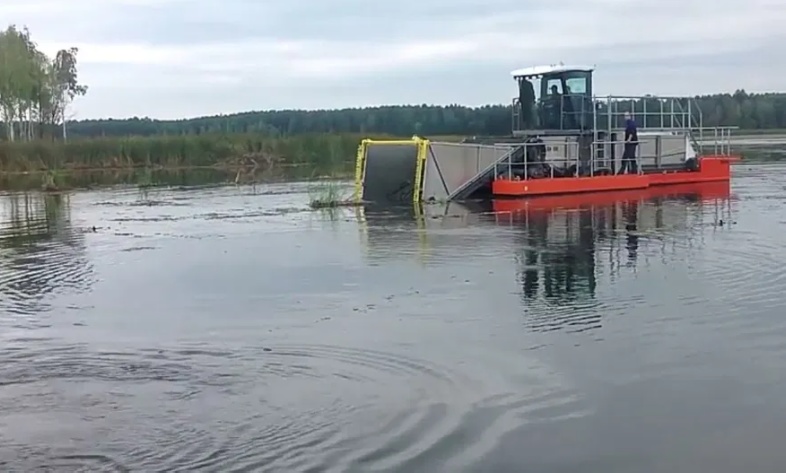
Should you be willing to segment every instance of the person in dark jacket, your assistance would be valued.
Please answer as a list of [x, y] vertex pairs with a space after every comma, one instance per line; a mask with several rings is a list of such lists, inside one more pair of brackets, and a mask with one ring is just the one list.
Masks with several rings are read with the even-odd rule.
[[624, 174], [626, 171], [631, 174], [635, 174], [638, 173], [638, 167], [636, 161], [636, 150], [638, 143], [637, 127], [635, 122], [628, 111], [624, 115], [625, 119], [624, 148], [620, 168], [618, 174]]

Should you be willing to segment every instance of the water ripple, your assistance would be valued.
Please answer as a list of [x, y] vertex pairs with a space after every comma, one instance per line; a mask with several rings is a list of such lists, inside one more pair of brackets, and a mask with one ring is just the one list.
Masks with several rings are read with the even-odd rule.
[[[41, 313], [51, 309], [48, 301], [53, 296], [66, 293], [78, 293], [88, 290], [93, 280], [93, 267], [86, 255], [85, 237], [90, 230], [76, 227], [72, 224], [69, 200], [68, 196], [15, 194], [3, 199], [1, 209], [7, 218], [0, 218], [0, 256], [4, 261], [0, 275], [0, 324], [18, 327], [32, 327], [39, 323]], [[26, 318], [17, 316], [32, 316]]]
[[[86, 345], [53, 346], [54, 340], [37, 339], [39, 348], [32, 348], [29, 340], [15, 339], [0, 354], [0, 419], [39, 422], [49, 415], [49, 422], [70, 420], [60, 443], [43, 450], [23, 439], [42, 435], [16, 426], [5, 447], [28, 452], [23, 458], [15, 454], [15, 464], [46, 470], [81, 468], [93, 471], [191, 471], [198, 469], [229, 471], [344, 471], [348, 468], [406, 470], [411, 465], [444, 460], [446, 451], [472, 456], [491, 449], [503, 434], [518, 425], [581, 414], [580, 397], [532, 360], [527, 371], [531, 388], [499, 394], [499, 386], [482, 376], [402, 354], [377, 350], [321, 345], [278, 345], [230, 350], [209, 346], [137, 351], [91, 352]], [[159, 399], [146, 413], [128, 409], [129, 403], [143, 395]], [[84, 436], [88, 432], [105, 431], [101, 440]], [[193, 411], [198, 405], [219, 407], [217, 411]], [[77, 381], [90, 382], [93, 387], [86, 392]], [[58, 386], [58, 394], [41, 386]], [[221, 407], [213, 404], [220, 393]], [[125, 435], [136, 432], [131, 443]], [[17, 396], [28, 393], [24, 403]]]

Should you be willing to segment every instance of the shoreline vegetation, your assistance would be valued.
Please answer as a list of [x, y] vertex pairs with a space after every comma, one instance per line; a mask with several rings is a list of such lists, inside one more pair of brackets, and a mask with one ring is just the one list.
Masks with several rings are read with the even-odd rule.
[[41, 140], [30, 141], [0, 142], [0, 173], [15, 173], [57, 171], [75, 171], [109, 169], [158, 168], [184, 168], [215, 167], [232, 170], [247, 169], [267, 169], [278, 167], [310, 166], [314, 172], [340, 171], [349, 163], [353, 163], [358, 144], [365, 136], [350, 134], [316, 134], [282, 137], [265, 136], [253, 133], [233, 134], [212, 133], [201, 135], [182, 135], [170, 136], [83, 138], [70, 140], [66, 142]]
[[[22, 141], [0, 141], [0, 174], [14, 174], [56, 171], [68, 172], [106, 170], [206, 168], [211, 167], [234, 171], [252, 169], [266, 170], [282, 167], [308, 167], [316, 174], [328, 174], [351, 171], [358, 145], [363, 138], [389, 139], [396, 138], [405, 139], [412, 136], [349, 134], [307, 134], [277, 137], [261, 135], [257, 133], [211, 133], [199, 135], [166, 135], [92, 138], [77, 138], [66, 142], [46, 140]], [[740, 130], [733, 136], [753, 138], [771, 136], [786, 139], [786, 130]], [[460, 135], [428, 136], [435, 141], [460, 141], [465, 137]]]

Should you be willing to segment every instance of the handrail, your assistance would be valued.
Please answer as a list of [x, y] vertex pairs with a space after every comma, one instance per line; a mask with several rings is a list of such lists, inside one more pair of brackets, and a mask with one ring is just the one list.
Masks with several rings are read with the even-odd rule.
[[[579, 94], [540, 97], [536, 102], [540, 113], [540, 117], [543, 122], [544, 106], [555, 104], [554, 99], [559, 97], [559, 119], [559, 130], [569, 130], [565, 126], [565, 118], [572, 115], [579, 124], [578, 129], [585, 129], [584, 117], [592, 113], [592, 126], [595, 131], [601, 129], [610, 131], [621, 125], [621, 119], [625, 112], [631, 112], [637, 119], [640, 129], [666, 129], [679, 130], [704, 128], [702, 112], [697, 100], [693, 97], [661, 96], [648, 95], [638, 96], [611, 95], [590, 97]], [[519, 98], [515, 98], [511, 101], [512, 107], [511, 121], [513, 131], [526, 131], [522, 128], [520, 104]], [[569, 96], [574, 110], [566, 107], [564, 102]], [[540, 129], [550, 130], [555, 128], [541, 123]], [[592, 110], [587, 109], [590, 103]]]
[[[590, 176], [595, 175], [595, 170], [601, 167], [597, 165], [599, 161], [610, 161], [610, 158], [599, 159], [594, 156], [582, 161], [579, 151], [582, 144], [578, 142], [564, 143], [565, 147], [565, 155], [562, 159], [552, 158], [547, 161], [529, 162], [517, 163], [515, 164], [508, 160], [507, 165], [507, 179], [513, 179], [513, 169], [524, 169], [523, 179], [525, 180], [531, 177], [529, 173], [530, 168], [548, 164], [549, 166], [550, 177], [554, 179], [554, 164], [558, 163], [563, 164], [562, 168], [567, 169], [571, 166], [576, 166], [577, 172], [584, 165], [589, 165], [589, 172]], [[498, 167], [506, 157], [511, 156], [515, 151], [522, 150], [526, 160], [527, 152], [527, 148], [541, 146], [543, 143], [521, 143], [509, 153], [493, 164], [495, 179], [499, 174]], [[617, 140], [613, 141], [607, 140], [588, 142], [590, 147], [601, 145], [616, 145], [625, 144], [625, 141]], [[638, 173], [642, 173], [641, 165], [640, 146], [638, 146], [636, 153], [635, 160]], [[638, 140], [639, 145], [651, 142], [648, 140]], [[648, 156], [645, 158], [656, 160], [661, 156]], [[567, 155], [576, 153], [570, 157]], [[570, 154], [569, 150], [575, 152]]]
[[[596, 152], [599, 147], [603, 147], [624, 145], [626, 141], [601, 139], [588, 142], [572, 141], [560, 142], [558, 146], [562, 147], [563, 153], [561, 157], [539, 155], [535, 160], [527, 160], [529, 148], [547, 146], [549, 142], [534, 142], [520, 143], [491, 165], [494, 169], [494, 177], [505, 176], [509, 179], [529, 179], [533, 177], [555, 177], [555, 170], [560, 171], [560, 177], [566, 171], [589, 176], [597, 175], [597, 170], [603, 170], [604, 174], [619, 168], [623, 162], [622, 155], [616, 155], [612, 158], [610, 154], [603, 153], [600, 157]], [[703, 154], [702, 150], [695, 147], [693, 138], [684, 148], [679, 148], [665, 152], [659, 145], [643, 154], [647, 147], [641, 145], [651, 144], [661, 139], [659, 135], [655, 135], [655, 140], [638, 139], [635, 157], [635, 164], [639, 174], [644, 172], [643, 167], [654, 166], [659, 169], [669, 169]], [[714, 155], [731, 155], [729, 133], [737, 127], [711, 127], [706, 129], [719, 130], [719, 136], [713, 141], [704, 142], [702, 147], [714, 146]], [[514, 153], [519, 153], [524, 159], [520, 162], [513, 162]], [[522, 170], [523, 174], [514, 176], [514, 170]], [[477, 174], [482, 175], [488, 172], [488, 168]], [[589, 146], [589, 153], [585, 152]], [[575, 171], [570, 169], [575, 166]]]

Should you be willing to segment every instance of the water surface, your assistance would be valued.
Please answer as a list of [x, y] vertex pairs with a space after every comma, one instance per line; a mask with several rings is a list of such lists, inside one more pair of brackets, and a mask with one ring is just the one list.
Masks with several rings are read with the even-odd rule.
[[543, 205], [515, 209], [474, 205], [425, 208], [425, 216], [413, 210], [345, 209], [331, 213], [310, 212], [305, 184], [149, 189], [117, 188], [53, 195], [16, 193], [0, 196], [0, 465], [7, 471], [416, 471], [475, 472], [780, 471], [786, 467], [782, 438], [786, 437], [786, 299], [784, 186], [786, 165], [736, 166], [731, 196], [674, 195], [547, 208]]

